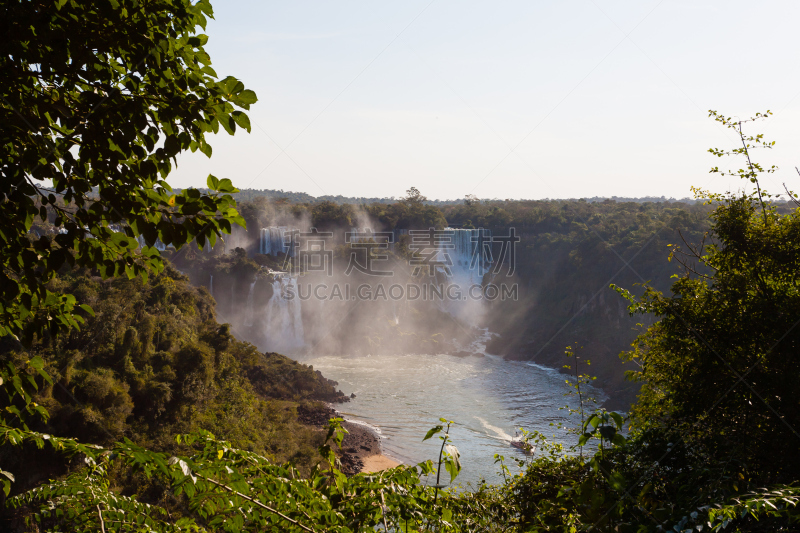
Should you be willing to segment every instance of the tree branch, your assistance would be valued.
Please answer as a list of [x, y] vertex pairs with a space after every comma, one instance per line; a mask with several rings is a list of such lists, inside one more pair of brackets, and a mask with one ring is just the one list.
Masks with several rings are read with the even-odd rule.
[[100, 523], [101, 533], [105, 533], [105, 529], [104, 522], [102, 515], [102, 513], [99, 503], [97, 506], [98, 515]]
[[300, 528], [311, 533], [316, 533], [314, 530], [270, 507], [253, 498], [243, 494], [224, 484], [212, 479], [198, 474], [194, 474], [199, 478], [211, 483], [240, 497], [247, 500], [256, 505], [274, 514]]

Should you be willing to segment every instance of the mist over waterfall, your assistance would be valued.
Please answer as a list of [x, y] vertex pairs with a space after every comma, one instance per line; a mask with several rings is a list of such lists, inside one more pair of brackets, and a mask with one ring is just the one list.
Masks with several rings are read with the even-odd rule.
[[[493, 263], [490, 231], [482, 229], [450, 228], [430, 232], [396, 228], [386, 231], [367, 217], [354, 217], [352, 225], [321, 227], [318, 237], [311, 238], [311, 221], [280, 219], [263, 224], [255, 231], [238, 233], [236, 239], [244, 247], [203, 253], [201, 261], [193, 264], [217, 302], [217, 311], [221, 320], [230, 323], [238, 334], [264, 351], [298, 355], [304, 347], [313, 346], [316, 352], [358, 355], [398, 353], [475, 353], [472, 342], [482, 334], [489, 307], [482, 299], [482, 286]], [[327, 255], [308, 255], [320, 242]], [[416, 269], [413, 262], [422, 256], [428, 263]], [[345, 316], [347, 327], [342, 327]]]
[[253, 303], [254, 297], [254, 291], [257, 280], [256, 278], [250, 285], [247, 300], [247, 305], [245, 319], [244, 324], [246, 327], [250, 327], [253, 325], [254, 315]]
[[269, 226], [271, 227], [261, 228], [259, 242], [259, 253], [266, 255], [276, 256], [280, 253], [294, 256], [294, 249], [286, 243], [286, 234], [292, 231], [290, 228], [283, 226]]
[[[655, 278], [668, 279], [673, 267], [654, 269], [659, 254], [637, 248], [648, 241], [628, 227], [655, 231], [664, 217], [685, 217], [681, 207], [616, 203], [498, 202], [491, 205], [471, 199], [461, 205], [438, 207], [408, 201], [364, 206], [325, 201], [301, 204], [282, 199], [245, 204], [242, 210], [247, 226], [233, 231], [222, 247], [165, 251], [202, 291], [211, 291], [218, 322], [230, 324], [231, 334], [256, 346], [260, 352], [275, 352], [310, 365], [338, 383], [345, 394], [356, 394], [347, 415], [367, 421], [392, 422], [383, 427], [389, 452], [412, 463], [427, 458], [427, 445], [419, 437], [429, 428], [431, 412], [458, 421], [462, 457], [479, 468], [464, 471], [461, 479], [474, 480], [491, 477], [497, 466], [481, 459], [509, 449], [508, 437], [520, 426], [544, 432], [566, 419], [552, 410], [563, 402], [564, 347], [578, 341], [598, 378], [596, 383], [609, 393], [613, 410], [624, 410], [638, 388], [627, 383], [617, 355], [631, 343], [634, 323], [613, 291], [597, 291], [612, 276], [620, 276], [619, 286], [632, 286], [638, 279], [626, 270], [619, 272], [618, 256], [602, 242], [606, 235], [621, 255]], [[707, 213], [697, 208], [690, 220], [707, 220]], [[698, 222], [694, 236], [702, 236], [707, 228]]]
[[292, 351], [304, 346], [305, 342], [301, 303], [300, 299], [292, 296], [296, 286], [295, 280], [287, 276], [277, 276], [272, 285], [273, 294], [260, 317], [256, 317], [253, 327], [262, 328], [266, 334], [268, 349], [275, 351], [287, 350]]
[[484, 276], [489, 270], [493, 262], [491, 247], [492, 234], [490, 230], [480, 229], [445, 228], [445, 232], [439, 240], [438, 246], [437, 259], [442, 265], [448, 277], [447, 284], [458, 286], [458, 294], [462, 295], [463, 299], [449, 299], [442, 302], [442, 309], [457, 318], [472, 326], [481, 326], [486, 309], [483, 301], [470, 298], [470, 290], [474, 292], [484, 283]]

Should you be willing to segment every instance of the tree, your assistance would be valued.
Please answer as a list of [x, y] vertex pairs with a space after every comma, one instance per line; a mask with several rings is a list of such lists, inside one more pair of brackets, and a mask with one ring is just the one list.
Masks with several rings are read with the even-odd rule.
[[[212, 150], [205, 136], [222, 128], [232, 135], [238, 126], [250, 132], [249, 118], [241, 110], [256, 102], [256, 95], [234, 77], [218, 78], [204, 49], [208, 37], [198, 31], [213, 14], [208, 0], [155, 0], [147, 3], [62, 0], [50, 3], [13, 2], [3, 5], [4, 38], [0, 44], [0, 124], [0, 336], [11, 335], [29, 342], [34, 334], [57, 333], [79, 325], [82, 319], [71, 295], [49, 290], [46, 284], [65, 263], [95, 269], [104, 277], [119, 275], [144, 276], [163, 269], [164, 264], [153, 245], [158, 241], [178, 248], [194, 240], [201, 246], [231, 229], [231, 223], [244, 224], [229, 193], [237, 192], [229, 180], [208, 176], [209, 195], [190, 188], [174, 195], [166, 180], [179, 152], [199, 150], [210, 158]], [[147, 244], [138, 251], [140, 238]]]
[[354, 207], [350, 204], [339, 204], [326, 200], [315, 205], [311, 208], [312, 222], [314, 228], [321, 229], [333, 229], [339, 227], [350, 229], [353, 223], [354, 213]]
[[466, 194], [464, 201], [464, 205], [469, 206], [475, 205], [479, 205], [480, 204], [480, 200], [476, 195], [472, 194], [468, 194], [467, 196]]
[[[800, 233], [800, 214], [797, 210], [781, 211], [758, 182], [758, 175], [764, 171], [750, 156], [754, 144], [770, 147], [761, 135], [747, 136], [742, 130], [742, 123], [710, 112], [714, 118], [738, 132], [743, 147], [728, 151], [712, 149], [716, 155], [736, 154], [747, 160], [743, 171], [730, 172], [756, 184], [754, 192], [721, 196], [698, 190], [698, 195], [719, 203], [711, 217], [710, 245], [673, 247], [672, 255], [686, 267], [686, 273], [674, 282], [670, 297], [650, 288], [640, 300], [632, 300], [630, 311], [655, 314], [660, 320], [639, 337], [635, 350], [625, 355], [642, 365], [635, 377], [643, 382], [642, 394], [633, 411], [633, 422], [643, 431], [654, 431], [673, 436], [670, 440], [697, 455], [706, 466], [720, 469], [720, 479], [734, 479], [739, 485], [795, 482], [800, 476], [800, 461], [794, 452], [800, 439], [795, 428], [800, 427], [800, 410], [794, 393], [800, 374], [798, 318], [800, 314], [800, 248], [796, 247]], [[753, 120], [767, 116], [759, 113]]]
[[406, 191], [406, 196], [400, 200], [402, 202], [410, 206], [420, 205], [425, 203], [428, 199], [415, 187], [412, 187]]
[[428, 200], [417, 188], [412, 187], [406, 191], [406, 196], [396, 203], [390, 206], [390, 210], [393, 211], [397, 227], [405, 229], [423, 229], [434, 228], [441, 229], [445, 227], [447, 223], [440, 210], [434, 206], [425, 204]]

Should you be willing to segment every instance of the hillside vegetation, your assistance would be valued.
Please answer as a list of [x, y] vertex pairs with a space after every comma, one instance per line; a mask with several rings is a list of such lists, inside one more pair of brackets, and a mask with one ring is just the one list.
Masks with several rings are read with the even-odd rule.
[[[232, 181], [208, 175], [205, 189], [172, 190], [166, 180], [182, 151], [211, 155], [211, 133], [252, 130], [246, 111], [258, 98], [242, 82], [212, 69], [204, 31], [213, 12], [208, 0], [150, 0], [146, 2], [59, 2], [12, 2], [6, 4], [0, 138], [0, 479], [4, 530], [35, 532], [279, 532], [306, 533], [437, 532], [787, 532], [800, 530], [800, 403], [795, 392], [800, 378], [800, 201], [795, 193], [782, 205], [762, 187], [763, 175], [778, 169], [754, 162], [754, 150], [775, 144], [744, 130], [772, 113], [758, 113], [748, 121], [708, 112], [737, 138], [733, 149], [710, 148], [714, 157], [734, 156], [733, 170], [710, 169], [742, 180], [744, 189], [723, 196], [695, 190], [698, 203], [464, 200], [461, 204], [431, 202], [413, 186], [400, 201], [349, 204], [333, 199], [254, 198], [237, 209]], [[329, 419], [326, 434], [301, 422], [327, 413], [320, 402], [343, 400], [333, 384], [311, 368], [237, 340], [230, 327], [216, 320], [215, 303], [206, 289], [193, 287], [167, 260], [196, 247], [200, 273], [276, 275], [260, 268], [274, 263], [256, 254], [261, 226], [269, 225], [347, 229], [368, 224], [394, 230], [483, 226], [499, 234], [514, 228], [524, 235], [517, 272], [503, 274], [526, 288], [513, 309], [490, 308], [490, 321], [500, 335], [491, 346], [510, 357], [535, 358], [566, 348], [574, 374], [565, 379], [578, 404], [570, 412], [577, 444], [566, 450], [537, 432], [523, 432], [513, 458], [493, 457], [504, 482], [459, 488], [461, 426], [431, 414], [431, 429], [419, 439], [439, 441], [438, 454], [425, 462], [346, 476], [337, 452], [345, 437], [340, 418]], [[628, 412], [597, 409], [586, 393], [591, 380], [584, 358], [611, 353], [639, 317], [642, 322], [632, 348], [620, 354], [640, 392]], [[371, 328], [368, 321], [360, 340], [390, 331], [388, 345], [399, 331]], [[443, 339], [414, 337], [401, 332], [412, 344], [422, 340], [433, 353]], [[234, 254], [216, 245], [224, 233]], [[418, 324], [434, 316], [419, 312]]]
[[[341, 401], [345, 399], [330, 381], [309, 367], [278, 354], [260, 353], [253, 345], [235, 339], [228, 325], [216, 323], [215, 302], [204, 288], [194, 288], [181, 273], [170, 267], [145, 283], [140, 278], [103, 280], [79, 269], [62, 275], [52, 281], [52, 289], [74, 293], [79, 303], [92, 305], [95, 316], [86, 315], [85, 327], [58, 338], [45, 337], [26, 350], [7, 337], [0, 340], [5, 360], [20, 365], [32, 357], [40, 357], [53, 382], [36, 394], [37, 402], [50, 412], [50, 422], [33, 426], [39, 431], [105, 445], [124, 438], [158, 451], [175, 450], [174, 435], [203, 429], [225, 435], [238, 447], [268, 456], [277, 462], [292, 461], [304, 472], [318, 459], [317, 449], [323, 436], [314, 428], [303, 425], [297, 418], [297, 410], [327, 412], [321, 401]], [[19, 472], [21, 487], [30, 486], [23, 472]], [[6, 460], [16, 452], [4, 447], [3, 454]]]

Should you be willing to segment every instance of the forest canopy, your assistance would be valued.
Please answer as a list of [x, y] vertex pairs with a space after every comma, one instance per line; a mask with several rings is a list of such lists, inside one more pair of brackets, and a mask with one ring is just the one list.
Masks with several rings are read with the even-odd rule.
[[[158, 241], [180, 247], [190, 242], [213, 244], [221, 233], [230, 232], [231, 224], [244, 224], [229, 193], [237, 192], [229, 180], [208, 176], [206, 195], [193, 188], [174, 194], [166, 180], [179, 152], [198, 150], [211, 157], [211, 147], [205, 136], [223, 129], [232, 135], [238, 126], [249, 132], [250, 126], [245, 110], [258, 99], [235, 77], [218, 78], [204, 47], [209, 37], [199, 32], [213, 13], [208, 1], [160, 0], [146, 3], [84, 2], [69, 0], [47, 3], [13, 2], [4, 6], [5, 37], [0, 44], [2, 115], [0, 134], [0, 228], [0, 336], [11, 335], [29, 343], [35, 334], [64, 332], [80, 324], [72, 295], [47, 290], [47, 283], [64, 264], [95, 268], [103, 276], [145, 276], [162, 271], [164, 264], [153, 245]], [[54, 236], [37, 236], [30, 232], [36, 218], [59, 228]]]
[[[796, 203], [777, 205], [759, 179], [776, 168], [754, 163], [752, 149], [772, 145], [749, 130], [770, 113], [743, 122], [711, 111], [710, 116], [735, 132], [742, 145], [710, 153], [739, 160], [732, 173], [754, 189], [725, 195], [696, 192], [709, 205], [689, 208], [666, 202], [467, 201], [437, 207], [413, 187], [399, 201], [346, 206], [334, 198], [309, 202], [255, 200], [238, 213], [230, 180], [207, 177], [208, 190], [187, 189], [174, 194], [166, 180], [180, 151], [212, 152], [205, 134], [251, 128], [245, 111], [257, 98], [235, 77], [220, 78], [211, 67], [202, 30], [212, 13], [208, 1], [84, 2], [61, 0], [50, 3], [15, 2], [5, 6], [7, 37], [2, 43], [0, 207], [0, 453], [4, 527], [32, 531], [463, 531], [789, 531], [797, 529], [800, 467], [796, 452], [800, 411], [794, 390], [800, 377], [797, 348], [800, 343], [800, 212]], [[591, 379], [585, 373], [567, 381], [581, 401], [573, 411], [577, 444], [568, 450], [536, 432], [525, 432], [520, 444], [528, 453], [515, 464], [494, 456], [504, 483], [460, 491], [451, 487], [461, 471], [457, 423], [440, 418], [420, 440], [440, 439], [438, 457], [374, 474], [344, 474], [339, 455], [345, 432], [338, 418], [329, 420], [326, 432], [298, 422], [310, 412], [329, 412], [318, 402], [343, 400], [333, 384], [312, 368], [237, 340], [229, 325], [216, 322], [215, 302], [206, 289], [194, 287], [162, 258], [155, 244], [202, 247], [250, 220], [258, 222], [270, 212], [332, 226], [352, 225], [361, 211], [391, 229], [520, 226], [542, 248], [571, 244], [567, 263], [575, 266], [604, 254], [639, 253], [662, 230], [691, 230], [664, 260], [682, 266], [665, 290], [643, 279], [643, 294], [615, 286], [631, 312], [652, 319], [624, 358], [638, 366], [629, 376], [641, 384], [639, 400], [627, 414], [593, 407], [579, 389]]]

